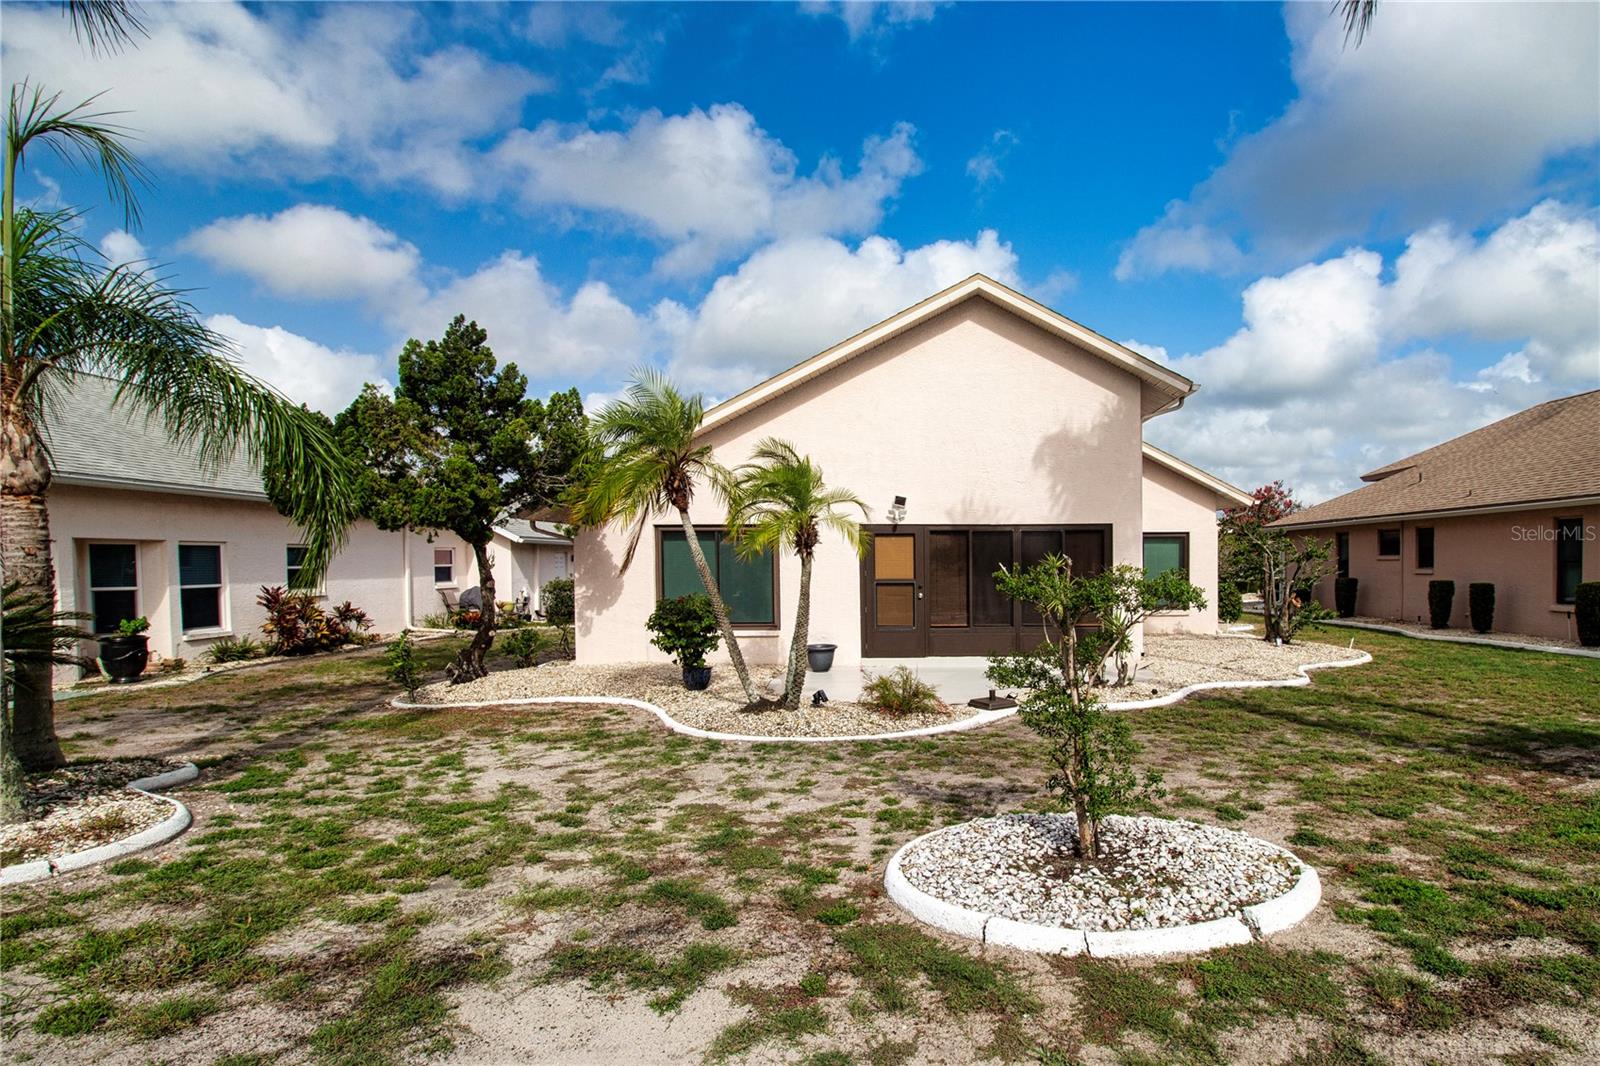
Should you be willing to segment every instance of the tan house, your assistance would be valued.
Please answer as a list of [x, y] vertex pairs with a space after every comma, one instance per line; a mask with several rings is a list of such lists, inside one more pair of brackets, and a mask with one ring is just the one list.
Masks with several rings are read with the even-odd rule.
[[[1037, 632], [1038, 620], [994, 589], [994, 570], [1065, 551], [1083, 568], [1122, 564], [1186, 568], [1207, 594], [1207, 608], [1153, 618], [1151, 630], [1208, 632], [1216, 630], [1217, 510], [1249, 499], [1242, 491], [1142, 441], [1144, 422], [1177, 411], [1195, 383], [984, 276], [975, 275], [708, 410], [700, 434], [720, 462], [735, 466], [769, 435], [788, 440], [819, 463], [830, 485], [851, 489], [871, 506], [872, 548], [861, 560], [835, 536], [825, 535], [814, 564], [810, 640], [838, 645], [837, 662], [848, 665], [864, 659], [977, 655], [1018, 649]], [[658, 599], [701, 591], [680, 526], [670, 515], [619, 576], [627, 531], [612, 528], [580, 533], [576, 539], [578, 656], [583, 663], [657, 659], [644, 624]], [[787, 653], [800, 575], [793, 554], [741, 561], [723, 539], [724, 513], [713, 493], [701, 485], [691, 512], [751, 662], [780, 662]]]
[[[49, 438], [54, 475], [48, 506], [60, 608], [90, 613], [92, 633], [112, 632], [123, 618], [147, 617], [152, 654], [196, 659], [214, 642], [228, 636], [258, 638], [262, 612], [255, 600], [261, 587], [288, 584], [303, 553], [296, 527], [268, 502], [259, 473], [240, 457], [217, 470], [206, 470], [193, 452], [174, 448], [157, 423], [112, 407], [113, 384], [84, 376], [54, 409]], [[345, 548], [333, 559], [319, 595], [327, 603], [349, 600], [372, 616], [375, 632], [394, 633], [443, 612], [446, 601], [479, 583], [471, 547], [451, 535], [385, 532], [364, 521], [351, 527]], [[571, 543], [548, 526], [511, 519], [498, 527], [491, 549], [498, 599], [524, 600], [536, 611], [543, 583], [571, 572]]]
[[[1279, 526], [1333, 540], [1339, 574], [1358, 579], [1356, 615], [1420, 622], [1428, 621], [1427, 584], [1436, 579], [1455, 581], [1456, 592], [1450, 626], [1468, 626], [1468, 583], [1489, 582], [1496, 586], [1495, 631], [1575, 639], [1573, 605], [1577, 584], [1600, 577], [1600, 389], [1544, 403], [1361, 476], [1369, 485], [1284, 518]], [[1333, 605], [1333, 577], [1326, 578], [1316, 592], [1321, 603]]]

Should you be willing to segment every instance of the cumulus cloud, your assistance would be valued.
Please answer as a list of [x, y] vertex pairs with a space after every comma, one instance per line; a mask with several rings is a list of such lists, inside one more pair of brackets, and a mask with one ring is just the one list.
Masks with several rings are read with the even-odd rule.
[[219, 219], [187, 236], [179, 246], [204, 258], [215, 267], [252, 278], [276, 295], [304, 299], [358, 299], [375, 308], [385, 309], [415, 301], [424, 295], [418, 276], [423, 261], [418, 248], [371, 220], [325, 205], [299, 204], [271, 216], [250, 215]]
[[378, 356], [341, 349], [332, 349], [278, 326], [264, 327], [246, 323], [229, 314], [208, 316], [204, 325], [234, 342], [236, 357], [246, 370], [294, 400], [331, 415], [345, 408], [367, 381], [386, 385], [383, 361]]
[[755, 253], [734, 272], [720, 277], [697, 307], [691, 310], [668, 300], [654, 310], [655, 325], [669, 340], [672, 374], [688, 386], [729, 395], [979, 271], [1011, 285], [1017, 282], [1017, 256], [992, 230], [984, 230], [971, 241], [939, 241], [909, 249], [879, 235], [867, 238], [854, 248], [834, 239], [814, 237], [781, 240]]
[[914, 128], [902, 123], [885, 136], [867, 139], [856, 172], [847, 176], [838, 159], [824, 158], [810, 175], [801, 175], [795, 155], [758, 125], [753, 115], [736, 103], [669, 116], [650, 110], [625, 130], [604, 130], [547, 122], [534, 129], [513, 131], [496, 150], [496, 160], [529, 205], [561, 205], [621, 218], [675, 245], [659, 265], [666, 274], [691, 275], [764, 239], [800, 234], [856, 234], [870, 231], [882, 218], [885, 202], [897, 195], [902, 181], [922, 166], [912, 144]]
[[131, 233], [121, 229], [109, 231], [99, 242], [98, 248], [108, 264], [115, 265], [142, 264], [148, 259], [148, 251], [141, 241]]
[[[1356, 475], [1547, 399], [1600, 385], [1600, 241], [1594, 213], [1547, 201], [1478, 239], [1436, 225], [1413, 234], [1387, 280], [1380, 255], [1362, 248], [1252, 283], [1243, 294], [1243, 327], [1213, 349], [1172, 359], [1154, 345], [1130, 345], [1171, 365], [1203, 386], [1180, 415], [1151, 422], [1151, 439], [1247, 487], [1283, 476], [1313, 500], [1353, 488]], [[1431, 346], [1408, 351], [1406, 346], [1452, 338], [1518, 345], [1481, 371], [1463, 373], [1449, 356]]]
[[1002, 163], [1020, 141], [1009, 129], [997, 129], [980, 150], [966, 162], [966, 171], [981, 191], [1003, 179]]
[[1288, 4], [1284, 11], [1298, 96], [1283, 115], [1254, 133], [1231, 142], [1225, 161], [1187, 197], [1168, 204], [1162, 217], [1136, 234], [1120, 258], [1116, 276], [1126, 279], [1177, 270], [1236, 272], [1254, 264], [1276, 265], [1317, 254], [1340, 241], [1399, 235], [1444, 214], [1475, 226], [1509, 202], [1527, 202], [1548, 162], [1600, 140], [1600, 9], [1590, 4], [1389, 4], [1360, 48], [1345, 48], [1342, 25], [1317, 4]]
[[311, 16], [286, 9], [252, 10], [235, 3], [153, 5], [142, 16], [150, 35], [138, 47], [91, 56], [73, 40], [69, 22], [51, 8], [8, 5], [4, 53], [8, 79], [38, 78], [70, 99], [82, 99], [109, 88], [99, 102], [108, 109], [130, 112], [124, 120], [140, 135], [141, 150], [195, 169], [230, 168], [311, 176], [334, 172], [355, 173], [383, 182], [416, 181], [450, 196], [471, 192], [479, 179], [473, 142], [514, 122], [526, 97], [549, 87], [547, 78], [457, 44], [429, 51], [422, 17], [399, 6], [334, 6]]

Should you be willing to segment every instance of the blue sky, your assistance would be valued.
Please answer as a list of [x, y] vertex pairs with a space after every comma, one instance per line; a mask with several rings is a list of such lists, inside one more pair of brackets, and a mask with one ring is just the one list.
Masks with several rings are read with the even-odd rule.
[[365, 379], [388, 379], [406, 335], [435, 335], [458, 309], [484, 322], [499, 355], [518, 361], [540, 391], [574, 385], [598, 403], [643, 361], [712, 396], [727, 395], [978, 269], [992, 274], [1111, 337], [1172, 363], [1203, 386], [1186, 410], [1150, 423], [1149, 438], [1246, 486], [1282, 475], [1313, 499], [1349, 487], [1358, 472], [1543, 399], [1600, 386], [1600, 102], [1600, 6], [1384, 3], [1366, 43], [1349, 48], [1321, 2], [1281, 7], [1265, 4], [364, 5], [145, 5], [150, 38], [117, 56], [86, 55], [55, 8], [7, 6], [4, 73], [124, 110], [153, 175], [143, 227], [128, 235], [94, 183], [47, 156], [29, 160], [22, 193], [91, 207], [85, 232], [115, 258], [147, 258], [172, 275], [254, 370], [299, 399], [336, 411]]

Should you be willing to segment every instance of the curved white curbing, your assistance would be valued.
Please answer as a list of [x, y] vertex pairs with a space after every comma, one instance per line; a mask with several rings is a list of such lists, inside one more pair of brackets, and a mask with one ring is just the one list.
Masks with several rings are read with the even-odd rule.
[[913, 839], [896, 851], [889, 861], [884, 880], [887, 895], [897, 905], [922, 923], [983, 943], [1037, 953], [1070, 956], [1085, 954], [1095, 957], [1134, 957], [1198, 953], [1247, 943], [1280, 932], [1300, 922], [1314, 910], [1321, 898], [1320, 879], [1313, 868], [1299, 861], [1300, 877], [1285, 895], [1242, 909], [1241, 914], [1180, 926], [1150, 929], [1088, 930], [1020, 921], [943, 901], [911, 884], [900, 868], [904, 854], [914, 845], [954, 827], [945, 827]]
[[[1018, 707], [983, 712], [949, 723], [886, 733], [816, 736], [749, 735], [703, 730], [677, 721], [666, 710], [649, 702], [627, 697], [589, 696], [545, 696], [473, 701], [431, 702], [408, 701], [396, 696], [388, 702], [397, 709], [473, 709], [499, 706], [577, 704], [635, 707], [653, 713], [670, 729], [681, 734], [722, 742], [763, 743], [820, 743], [890, 741], [972, 730], [1016, 715]], [[1113, 702], [1106, 704], [1108, 710], [1130, 710], [1169, 706], [1196, 692], [1216, 689], [1272, 687], [1302, 687], [1312, 683], [1308, 671], [1361, 665], [1372, 662], [1371, 654], [1362, 652], [1358, 658], [1296, 666], [1298, 676], [1290, 678], [1207, 682], [1195, 684], [1148, 700]]]
[[1419, 640], [1483, 646], [1505, 649], [1592, 658], [1600, 658], [1600, 649], [1541, 644], [1448, 632], [1420, 632], [1396, 626], [1340, 619], [1322, 619], [1318, 624], [1380, 632]]
[[184, 832], [192, 822], [192, 817], [187, 807], [172, 797], [154, 794], [154, 790], [164, 789], [195, 780], [199, 775], [199, 768], [193, 763], [187, 763], [177, 769], [131, 782], [124, 787], [171, 805], [175, 809], [166, 819], [129, 837], [70, 854], [16, 864], [0, 869], [0, 886], [33, 882], [107, 862], [166, 842]]

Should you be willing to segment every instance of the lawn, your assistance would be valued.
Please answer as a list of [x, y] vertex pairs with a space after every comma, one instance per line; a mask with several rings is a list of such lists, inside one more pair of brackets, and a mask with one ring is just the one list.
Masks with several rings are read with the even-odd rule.
[[[37, 1062], [549, 1061], [1043, 1062], [1578, 1062], [1600, 1055], [1600, 662], [1359, 634], [1375, 664], [1318, 674], [1311, 688], [1227, 692], [1131, 716], [1166, 784], [1155, 811], [1232, 826], [1290, 845], [1323, 873], [1325, 903], [1306, 923], [1269, 942], [1185, 960], [1138, 963], [1050, 959], [979, 946], [917, 927], [880, 895], [884, 859], [911, 836], [955, 820], [1042, 805], [1042, 770], [1033, 737], [1014, 720], [982, 731], [894, 743], [737, 746], [671, 735], [645, 711], [587, 706], [394, 712], [375, 656], [348, 656], [265, 668], [177, 688], [100, 696], [61, 705], [61, 732], [73, 757], [146, 754], [194, 757], [206, 772], [183, 796], [197, 817], [192, 831], [164, 848], [49, 885], [7, 891], [1, 932], [6, 1057]], [[423, 653], [438, 668], [453, 648], [436, 643]], [[1345, 630], [1309, 634], [1343, 644]]]

